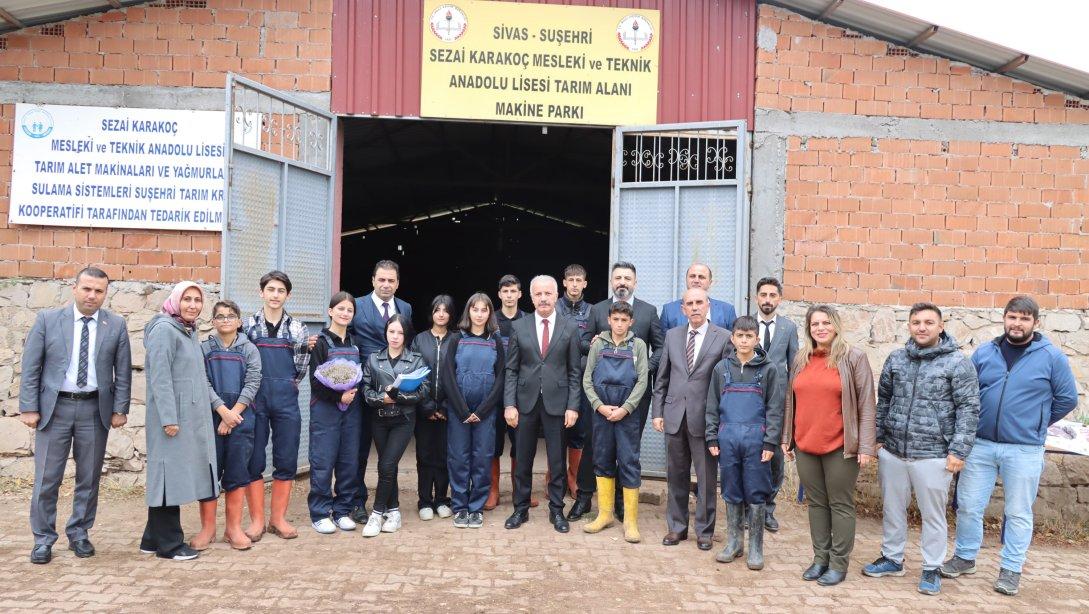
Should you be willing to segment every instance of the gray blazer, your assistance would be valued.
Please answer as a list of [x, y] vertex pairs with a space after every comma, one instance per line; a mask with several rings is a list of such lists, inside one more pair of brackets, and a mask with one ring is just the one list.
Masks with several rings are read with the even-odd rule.
[[[73, 303], [63, 307], [39, 311], [28, 335], [23, 352], [19, 404], [20, 412], [40, 412], [39, 431], [49, 424], [71, 360], [74, 329]], [[111, 413], [128, 414], [131, 392], [131, 354], [126, 321], [120, 316], [101, 308], [96, 331], [95, 348], [95, 367], [99, 388], [98, 400], [100, 420], [105, 428], [110, 429]]]
[[[218, 495], [215, 440], [210, 411], [211, 397], [203, 355], [196, 333], [187, 331], [170, 316], [158, 314], [146, 325], [144, 341], [146, 350], [145, 371], [147, 382], [147, 410], [145, 431], [147, 443], [146, 502], [149, 507], [180, 505]], [[168, 437], [162, 428], [169, 425], [179, 425], [179, 431], [175, 437]]]
[[771, 346], [767, 353], [767, 361], [778, 367], [781, 372], [779, 383], [785, 387], [791, 368], [798, 350], [798, 335], [797, 328], [794, 322], [785, 316], [777, 315]]
[[557, 315], [555, 330], [550, 332], [550, 341], [547, 354], [542, 359], [536, 331], [536, 318], [532, 313], [512, 323], [506, 354], [506, 369], [504, 393], [504, 407], [516, 406], [521, 414], [528, 414], [534, 409], [538, 396], [542, 396], [546, 413], [555, 416], [563, 415], [566, 410], [578, 411], [580, 407], [582, 371], [582, 359], [579, 328], [573, 320]]
[[696, 359], [695, 368], [690, 372], [687, 365], [686, 351], [688, 326], [678, 326], [666, 332], [660, 365], [654, 383], [652, 413], [653, 418], [665, 418], [665, 434], [676, 435], [680, 431], [682, 420], [686, 421], [688, 434], [704, 440], [706, 402], [712, 373], [715, 366], [728, 353], [730, 332], [710, 323]]

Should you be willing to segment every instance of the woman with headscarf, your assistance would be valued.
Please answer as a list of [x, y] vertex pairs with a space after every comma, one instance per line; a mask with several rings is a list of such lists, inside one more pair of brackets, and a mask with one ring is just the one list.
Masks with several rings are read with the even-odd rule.
[[211, 402], [203, 355], [197, 335], [196, 321], [203, 308], [204, 297], [202, 289], [194, 282], [179, 282], [161, 307], [163, 312], [153, 317], [145, 328], [146, 424], [147, 453], [146, 492], [148, 519], [140, 546], [141, 552], [176, 561], [196, 559], [200, 554], [185, 543], [180, 518], [180, 505], [218, 496], [215, 438], [207, 410]]

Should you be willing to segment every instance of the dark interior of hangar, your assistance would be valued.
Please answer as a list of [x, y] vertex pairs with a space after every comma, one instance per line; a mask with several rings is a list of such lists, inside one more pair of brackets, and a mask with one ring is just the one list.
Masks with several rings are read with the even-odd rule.
[[392, 259], [401, 266], [401, 285], [396, 295], [414, 306], [416, 329], [427, 325], [428, 305], [435, 294], [451, 294], [459, 311], [470, 294], [481, 289], [495, 300], [498, 278], [512, 272], [523, 281], [522, 309], [531, 310], [527, 282], [536, 274], [550, 274], [559, 279], [566, 265], [579, 262], [589, 270], [588, 299], [601, 300], [606, 294], [612, 134], [609, 129], [482, 123], [356, 118], [345, 121], [341, 255], [341, 287], [359, 296], [371, 291], [372, 264], [381, 259]]

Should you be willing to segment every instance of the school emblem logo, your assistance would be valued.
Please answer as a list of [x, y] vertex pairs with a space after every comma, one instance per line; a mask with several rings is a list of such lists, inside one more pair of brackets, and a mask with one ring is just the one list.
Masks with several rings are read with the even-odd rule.
[[467, 27], [467, 16], [458, 6], [451, 4], [443, 4], [436, 8], [431, 15], [429, 21], [432, 33], [443, 42], [452, 43], [462, 37]]
[[32, 138], [39, 139], [48, 136], [52, 131], [54, 127], [53, 119], [50, 113], [42, 109], [34, 109], [24, 114], [21, 124], [21, 128], [26, 135]]
[[617, 38], [621, 45], [632, 52], [640, 52], [647, 48], [652, 42], [654, 35], [653, 29], [649, 21], [641, 15], [633, 14], [622, 19], [617, 27]]

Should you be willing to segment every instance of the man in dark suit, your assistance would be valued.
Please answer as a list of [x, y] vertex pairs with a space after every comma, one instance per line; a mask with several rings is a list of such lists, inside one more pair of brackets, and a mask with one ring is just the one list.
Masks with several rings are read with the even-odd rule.
[[[733, 323], [736, 318], [736, 312], [733, 305], [725, 301], [709, 298], [709, 309], [707, 318], [712, 324], [729, 330], [733, 329]], [[705, 264], [696, 262], [690, 265], [686, 272], [685, 280], [687, 289], [700, 288], [709, 293], [713, 282], [711, 269]], [[682, 301], [678, 299], [663, 306], [661, 316], [661, 323], [663, 330], [667, 331], [687, 323], [682, 306]]]
[[66, 530], [70, 548], [80, 559], [94, 556], [95, 550], [89, 539], [89, 532], [95, 521], [100, 480], [109, 429], [126, 425], [131, 392], [131, 355], [126, 322], [123, 318], [101, 308], [107, 294], [109, 279], [102, 270], [88, 266], [77, 275], [73, 291], [74, 302], [63, 307], [39, 312], [27, 337], [23, 353], [19, 403], [21, 422], [35, 429], [35, 474], [30, 513], [30, 521], [35, 544], [30, 557], [31, 563], [46, 564], [52, 559], [52, 547], [58, 537], [55, 527], [58, 496], [69, 454], [73, 452], [76, 466], [73, 508]]
[[[759, 338], [761, 347], [765, 350], [768, 362], [779, 368], [779, 379], [785, 387], [789, 385], [786, 381], [798, 349], [798, 335], [796, 325], [789, 319], [776, 313], [782, 298], [782, 285], [776, 278], [766, 277], [759, 280], [756, 285], [756, 295], [758, 308]], [[783, 453], [781, 447], [776, 446], [771, 462], [772, 484], [772, 492], [766, 503], [765, 518], [765, 528], [771, 532], [779, 531], [779, 522], [774, 518], [775, 500], [784, 480], [784, 470]]]
[[[386, 347], [385, 324], [393, 314], [401, 314], [412, 322], [412, 308], [408, 303], [395, 297], [399, 284], [399, 265], [391, 260], [381, 260], [375, 265], [372, 277], [373, 292], [355, 299], [355, 314], [349, 328], [353, 340], [359, 348], [361, 359], [365, 365], [371, 355]], [[359, 449], [360, 488], [351, 516], [358, 523], [365, 523], [369, 515], [366, 508], [368, 491], [364, 480], [371, 448], [373, 412], [365, 411]], [[406, 330], [406, 338], [411, 339], [411, 332]]]
[[662, 542], [666, 546], [676, 545], [688, 537], [688, 504], [690, 488], [690, 473], [694, 467], [697, 483], [697, 500], [695, 513], [697, 544], [700, 550], [711, 550], [715, 523], [716, 504], [717, 462], [707, 449], [704, 436], [706, 400], [714, 366], [725, 356], [730, 332], [707, 321], [708, 296], [704, 290], [695, 288], [686, 291], [682, 300], [688, 323], [667, 332], [653, 393], [653, 428], [665, 434], [667, 461], [667, 533]]
[[[634, 315], [631, 331], [647, 345], [649, 373], [656, 373], [664, 340], [664, 333], [655, 307], [649, 303], [633, 296], [638, 282], [634, 263], [620, 261], [613, 264], [610, 274], [610, 285], [612, 296], [594, 305], [590, 310], [589, 325], [582, 333], [582, 350], [586, 354], [594, 337], [609, 329], [608, 316], [611, 305], [618, 300], [632, 304]], [[583, 465], [589, 464], [590, 472], [580, 471], [580, 491], [585, 485], [589, 493], [593, 492], [589, 481], [593, 479], [592, 432], [587, 435], [581, 461]], [[646, 394], [636, 409], [635, 417], [642, 431], [649, 413], [651, 395]], [[590, 500], [588, 495], [585, 500], [577, 499], [568, 519], [574, 519], [590, 510]], [[622, 493], [618, 491], [615, 506], [615, 514], [618, 519], [623, 519], [624, 510]]]
[[565, 430], [576, 424], [580, 403], [581, 355], [578, 327], [572, 320], [560, 317], [555, 307], [558, 296], [558, 284], [554, 278], [540, 274], [532, 280], [529, 287], [535, 311], [531, 317], [523, 317], [513, 323], [507, 347], [504, 393], [504, 417], [508, 425], [516, 429], [516, 462], [514, 511], [505, 524], [506, 529], [515, 529], [528, 520], [533, 463], [537, 446], [538, 427], [543, 431], [551, 480], [548, 485], [549, 519], [557, 532], [567, 533], [570, 526], [563, 513], [563, 499], [566, 478], [565, 445]]

